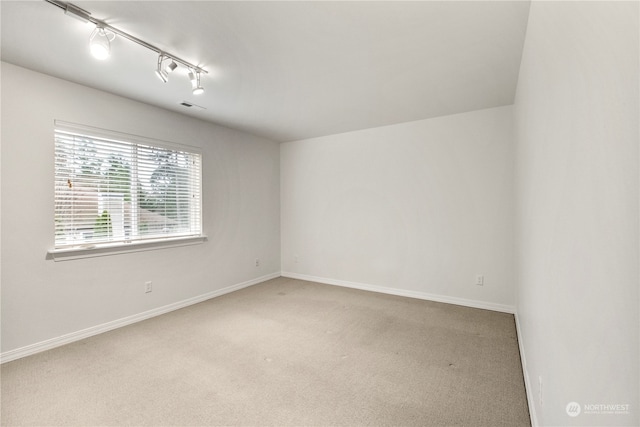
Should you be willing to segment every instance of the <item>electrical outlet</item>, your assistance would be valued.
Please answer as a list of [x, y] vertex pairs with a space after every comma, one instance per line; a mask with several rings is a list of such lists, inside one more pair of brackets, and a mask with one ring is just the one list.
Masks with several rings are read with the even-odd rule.
[[477, 275], [476, 278], [476, 285], [481, 286], [485, 285], [484, 284], [484, 276], [482, 275]]
[[149, 281], [145, 282], [145, 293], [149, 293], [152, 292], [152, 281]]
[[255, 267], [259, 267], [260, 265], [260, 260], [257, 258], [256, 257], [255, 263]]
[[295, 255], [294, 258], [294, 263], [298, 263], [298, 255]]

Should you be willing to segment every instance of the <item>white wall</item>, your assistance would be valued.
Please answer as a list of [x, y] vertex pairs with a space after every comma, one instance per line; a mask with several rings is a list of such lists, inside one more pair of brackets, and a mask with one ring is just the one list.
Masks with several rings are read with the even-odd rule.
[[[470, 300], [504, 308], [514, 305], [513, 278], [512, 107], [503, 107], [281, 144], [281, 191], [282, 265], [283, 274], [331, 282], [389, 288], [402, 294], [438, 296]], [[475, 274], [485, 274], [485, 286], [475, 286]]]
[[[279, 146], [275, 142], [232, 130], [7, 64], [2, 62], [2, 349], [3, 353], [187, 299], [274, 273], [278, 275], [280, 269], [279, 192]], [[54, 239], [53, 215], [54, 201], [53, 124], [56, 119], [201, 147], [203, 151], [203, 222], [208, 241], [199, 245], [60, 262], [45, 259]], [[148, 280], [153, 281], [153, 292], [145, 295], [143, 283]], [[261, 267], [255, 268], [255, 258], [261, 258]]]
[[[517, 305], [521, 342], [525, 350], [529, 391], [535, 404], [531, 407], [540, 425], [640, 425], [638, 384], [639, 376], [639, 191], [638, 158], [639, 154], [638, 19], [638, 2], [534, 2], [532, 2], [515, 106], [517, 142], [517, 264], [518, 290]], [[565, 408], [572, 400], [580, 404], [631, 404], [630, 415], [591, 415], [583, 413], [574, 418], [568, 417]], [[542, 406], [539, 401], [539, 376], [542, 380]]]

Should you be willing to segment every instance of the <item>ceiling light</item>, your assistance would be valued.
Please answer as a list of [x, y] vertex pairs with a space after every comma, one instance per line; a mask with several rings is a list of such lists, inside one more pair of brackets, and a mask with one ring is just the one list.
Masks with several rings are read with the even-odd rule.
[[194, 95], [198, 95], [203, 93], [205, 89], [201, 87], [200, 82], [200, 72], [196, 70], [195, 74], [192, 72], [189, 73], [189, 77], [191, 81], [192, 85], [192, 92]]
[[168, 80], [168, 75], [166, 71], [162, 69], [162, 64], [164, 57], [162, 54], [158, 56], [157, 68], [155, 72], [159, 79], [163, 81], [165, 84]]
[[176, 69], [177, 67], [177, 65], [175, 61], [171, 60], [171, 62], [165, 67], [165, 71], [168, 73], [170, 73]]
[[[192, 82], [192, 90], [194, 94], [202, 94], [204, 91], [200, 84], [200, 80], [201, 74], [208, 74], [207, 70], [186, 61], [172, 54], [166, 53], [155, 46], [124, 31], [110, 25], [104, 21], [94, 17], [87, 11], [66, 1], [58, 0], [45, 0], [46, 2], [63, 10], [65, 14], [79, 20], [92, 23], [96, 27], [91, 34], [90, 39], [90, 49], [92, 54], [97, 58], [103, 60], [107, 58], [110, 54], [110, 43], [114, 40], [117, 35], [124, 39], [128, 40], [154, 52], [159, 55], [157, 65], [156, 74], [165, 84], [168, 80], [168, 74], [177, 69], [179, 65], [185, 67], [189, 72], [189, 76]], [[163, 68], [162, 65], [164, 60], [169, 60], [168, 64]]]
[[90, 50], [92, 54], [96, 59], [103, 60], [109, 57], [110, 53], [110, 42], [115, 38], [115, 34], [111, 32], [107, 32], [103, 27], [96, 26], [90, 37]]

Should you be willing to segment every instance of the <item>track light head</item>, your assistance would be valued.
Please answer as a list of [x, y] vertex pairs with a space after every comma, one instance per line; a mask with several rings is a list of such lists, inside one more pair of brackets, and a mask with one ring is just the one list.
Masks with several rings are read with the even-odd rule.
[[170, 73], [176, 69], [177, 67], [177, 65], [175, 61], [174, 60], [170, 60], [172, 61], [166, 65], [165, 69], [166, 73]]
[[190, 71], [189, 73], [189, 77], [191, 81], [192, 87], [192, 92], [194, 95], [198, 95], [203, 93], [205, 89], [201, 87], [200, 82], [200, 71], [195, 71], [197, 72]]
[[163, 70], [156, 70], [155, 72], [159, 79], [165, 83], [168, 81], [168, 74]]
[[103, 27], [96, 26], [90, 37], [90, 50], [92, 54], [96, 59], [103, 60], [109, 57], [110, 53], [110, 42], [115, 38], [115, 34], [111, 32], [106, 31]]
[[166, 71], [162, 69], [162, 63], [164, 59], [164, 57], [162, 54], [158, 56], [157, 68], [155, 72], [159, 79], [165, 83], [168, 81], [168, 75]]

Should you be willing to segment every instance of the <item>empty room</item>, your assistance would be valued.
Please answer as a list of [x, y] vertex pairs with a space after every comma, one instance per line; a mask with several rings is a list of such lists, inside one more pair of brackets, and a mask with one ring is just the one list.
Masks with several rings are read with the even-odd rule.
[[84, 1], [1, 1], [0, 221], [0, 425], [13, 426], [639, 426], [640, 415], [640, 1]]

